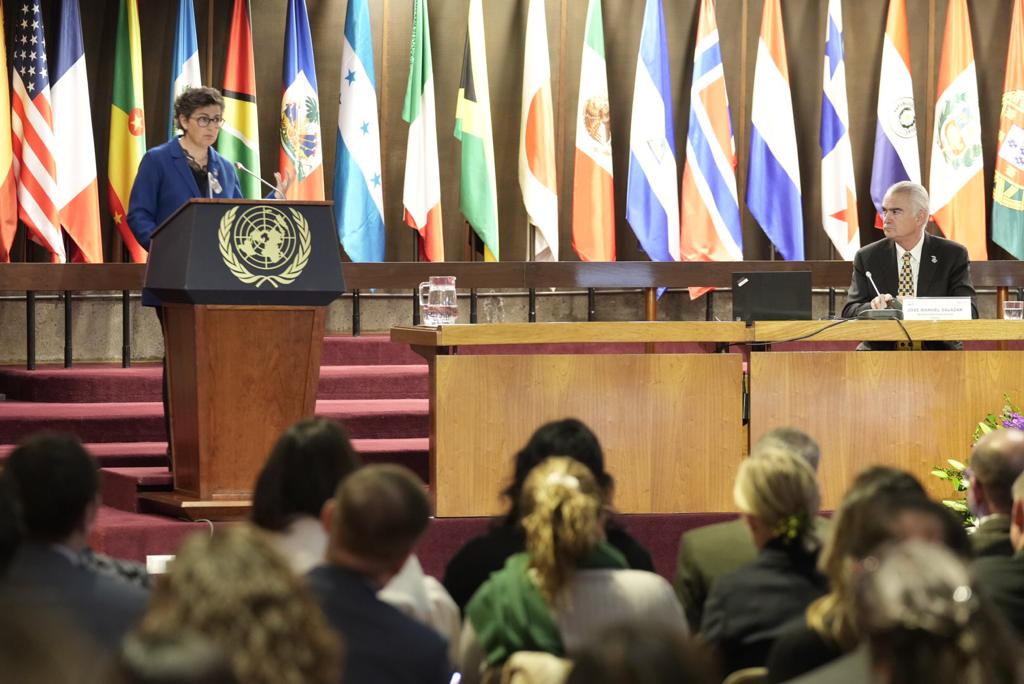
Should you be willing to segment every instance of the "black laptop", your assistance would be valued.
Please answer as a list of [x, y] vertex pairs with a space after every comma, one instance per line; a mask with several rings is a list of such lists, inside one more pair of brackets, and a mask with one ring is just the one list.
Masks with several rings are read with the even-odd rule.
[[811, 288], [811, 271], [779, 272], [732, 273], [732, 294], [733, 320], [749, 323], [760, 320], [812, 320]]

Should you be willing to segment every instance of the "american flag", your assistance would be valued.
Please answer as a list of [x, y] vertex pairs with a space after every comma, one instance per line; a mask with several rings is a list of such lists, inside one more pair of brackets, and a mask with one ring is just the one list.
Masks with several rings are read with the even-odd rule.
[[21, 2], [12, 19], [14, 31], [12, 47], [12, 127], [15, 170], [18, 181], [19, 217], [27, 226], [32, 239], [52, 252], [55, 262], [66, 262], [66, 254], [59, 224], [57, 206], [56, 162], [53, 153], [54, 141], [50, 89], [43, 25], [39, 2]]

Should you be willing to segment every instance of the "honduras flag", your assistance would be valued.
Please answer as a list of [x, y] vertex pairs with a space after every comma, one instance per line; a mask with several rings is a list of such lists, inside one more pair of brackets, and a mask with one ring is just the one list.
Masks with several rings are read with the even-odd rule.
[[371, 28], [367, 0], [350, 0], [345, 21], [341, 66], [339, 117], [334, 187], [334, 210], [340, 238], [345, 251], [354, 262], [381, 262], [385, 256], [380, 139], [373, 59]]
[[168, 138], [174, 138], [178, 130], [178, 126], [174, 116], [174, 103], [177, 97], [188, 88], [202, 86], [196, 32], [193, 0], [179, 0], [177, 23], [173, 50], [171, 87], [168, 120]]
[[648, 256], [653, 261], [679, 261], [680, 239], [674, 134], [668, 53], [661, 0], [647, 0], [646, 4], [635, 79], [630, 130], [630, 155], [628, 177], [626, 218]]
[[781, 11], [781, 0], [765, 0], [755, 68], [752, 107], [752, 120], [747, 190], [747, 203], [750, 211], [785, 260], [804, 260], [804, 237], [798, 155]]

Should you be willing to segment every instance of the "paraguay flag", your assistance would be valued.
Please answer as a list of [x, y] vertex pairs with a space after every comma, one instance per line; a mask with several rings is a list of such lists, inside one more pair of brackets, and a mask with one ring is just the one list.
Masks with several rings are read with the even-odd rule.
[[318, 91], [310, 32], [305, 0], [288, 0], [283, 67], [283, 93], [281, 107], [280, 130], [281, 142], [279, 166], [282, 175], [293, 173], [296, 178], [287, 191], [287, 200], [325, 200], [322, 161], [322, 143], [319, 112]]
[[844, 60], [841, 0], [829, 0], [827, 21], [823, 76], [823, 95], [819, 141], [822, 151], [821, 180], [822, 196], [822, 226], [842, 259], [852, 260], [860, 245], [859, 229], [852, 150], [850, 136]]
[[335, 216], [341, 243], [353, 262], [381, 262], [385, 255], [379, 121], [378, 117], [370, 19], [367, 0], [350, 0], [347, 10], [342, 51], [338, 132], [333, 194]]
[[[701, 0], [690, 100], [689, 124], [682, 187], [680, 250], [682, 259], [688, 261], [743, 261], [741, 224], [735, 173], [737, 163], [716, 20], [714, 0]], [[697, 298], [712, 288], [691, 287], [690, 292], [691, 299]]]
[[920, 183], [921, 179], [915, 108], [911, 75], [908, 33], [905, 0], [890, 0], [886, 29], [883, 43], [878, 95], [876, 132], [870, 189], [872, 200], [877, 212], [876, 227], [881, 227], [880, 213], [885, 193], [894, 184], [901, 181]]
[[177, 97], [187, 89], [202, 86], [198, 51], [193, 0], [179, 0], [176, 31], [172, 55], [171, 85], [168, 118], [168, 139], [175, 137], [178, 131], [178, 126], [174, 116], [174, 103]]
[[749, 169], [747, 183], [747, 203], [752, 214], [785, 260], [803, 260], [805, 253], [800, 181], [793, 111], [781, 11], [781, 0], [765, 0], [754, 77]]
[[668, 52], [661, 0], [647, 0], [645, 10], [635, 78], [630, 130], [630, 156], [628, 172], [626, 218], [648, 256], [653, 261], [679, 261], [679, 212], [676, 185], [676, 165]]

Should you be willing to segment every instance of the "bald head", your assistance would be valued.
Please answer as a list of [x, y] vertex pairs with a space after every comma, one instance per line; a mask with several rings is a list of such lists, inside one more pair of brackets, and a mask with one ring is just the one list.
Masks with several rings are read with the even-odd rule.
[[[974, 447], [970, 460], [970, 467], [973, 474], [972, 487], [979, 489], [991, 513], [1009, 513], [1014, 499], [1014, 483], [1024, 471], [1024, 432], [1013, 429], [992, 431], [981, 438]], [[980, 498], [977, 490], [971, 498]]]

